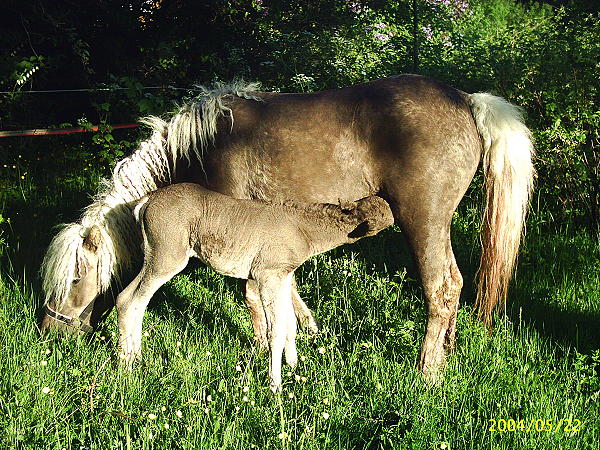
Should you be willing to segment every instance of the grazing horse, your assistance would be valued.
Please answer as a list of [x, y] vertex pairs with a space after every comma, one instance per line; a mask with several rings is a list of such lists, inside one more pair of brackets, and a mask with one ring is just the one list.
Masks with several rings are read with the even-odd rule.
[[395, 220], [408, 240], [424, 289], [427, 312], [427, 325], [419, 365], [425, 373], [434, 374], [444, 363], [447, 350], [454, 346], [457, 309], [463, 281], [451, 247], [450, 227], [453, 214], [482, 161], [486, 193], [482, 227], [482, 247], [476, 304], [481, 318], [489, 326], [495, 306], [504, 304], [517, 255], [535, 172], [532, 163], [533, 145], [519, 109], [501, 98], [485, 93], [467, 94], [426, 77], [402, 74], [345, 88], [305, 94], [270, 93], [258, 92], [255, 85], [221, 85], [180, 109], [168, 122], [155, 117], [146, 120], [154, 132], [133, 154], [121, 160], [95, 202], [85, 210], [79, 223], [68, 225], [53, 239], [42, 266], [46, 303], [53, 318], [45, 316], [43, 328], [55, 318], [75, 320], [92, 300], [139, 257], [141, 239], [131, 211], [137, 199], [163, 185], [190, 180], [210, 189], [239, 199], [291, 200], [308, 203], [336, 203], [378, 194], [390, 204]]

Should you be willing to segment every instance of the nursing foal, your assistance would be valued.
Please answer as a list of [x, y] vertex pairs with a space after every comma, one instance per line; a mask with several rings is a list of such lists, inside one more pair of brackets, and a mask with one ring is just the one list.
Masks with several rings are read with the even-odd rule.
[[[392, 212], [388, 204], [380, 197], [372, 196], [345, 205], [285, 203], [280, 204], [254, 200], [241, 200], [208, 190], [196, 184], [184, 183], [164, 187], [141, 199], [133, 213], [141, 225], [144, 242], [144, 262], [141, 271], [116, 299], [120, 337], [121, 357], [130, 365], [141, 353], [141, 335], [143, 314], [150, 299], [161, 286], [186, 267], [190, 257], [194, 256], [221, 274], [251, 280], [249, 284], [260, 298], [260, 303], [252, 310], [254, 327], [265, 327], [270, 352], [269, 373], [271, 388], [277, 391], [281, 386], [281, 363], [284, 350], [287, 364], [294, 366], [297, 362], [296, 339], [296, 321], [292, 304], [292, 288], [293, 272], [310, 257], [347, 243], [376, 234], [394, 223]], [[266, 333], [254, 333], [258, 337]]]

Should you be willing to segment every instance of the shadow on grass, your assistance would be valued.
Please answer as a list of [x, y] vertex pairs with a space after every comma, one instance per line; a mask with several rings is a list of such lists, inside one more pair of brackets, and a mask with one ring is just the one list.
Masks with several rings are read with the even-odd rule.
[[572, 348], [583, 354], [600, 347], [600, 305], [598, 288], [600, 287], [600, 248], [593, 238], [583, 233], [573, 236], [555, 235], [550, 238], [546, 236], [532, 235], [527, 241], [512, 291], [511, 302], [508, 306], [507, 313], [510, 320], [516, 323], [521, 321], [566, 349]]
[[404, 417], [393, 411], [385, 411], [373, 412], [369, 417], [364, 417], [363, 421], [353, 421], [339, 424], [330, 430], [331, 434], [335, 436], [343, 436], [345, 440], [344, 444], [349, 448], [371, 450], [386, 448], [392, 448], [393, 442], [397, 442], [404, 438], [410, 431], [413, 427], [413, 419], [408, 417]]
[[[508, 308], [508, 316], [513, 321], [521, 321], [564, 347], [571, 347], [581, 352], [600, 347], [600, 336], [595, 330], [600, 329], [600, 313], [588, 305], [578, 310], [572, 303], [561, 305], [551, 300], [556, 279], [567, 279], [575, 283], [586, 276], [600, 256], [591, 242], [573, 241], [558, 235], [528, 236], [526, 240], [527, 249], [521, 260]], [[55, 224], [76, 220], [81, 209], [89, 203], [93, 188], [89, 177], [67, 175], [57, 178], [52, 174], [65, 173], [64, 167], [72, 163], [64, 154], [61, 158], [47, 158], [29, 168], [28, 181], [21, 182], [13, 173], [1, 183], [3, 187], [10, 187], [10, 192], [0, 196], [3, 217], [10, 219], [10, 224], [2, 224], [4, 248], [0, 250], [0, 270], [22, 279], [33, 286], [36, 292], [41, 292], [38, 271], [45, 251], [53, 235]], [[407, 274], [402, 293], [413, 298], [423, 298], [423, 292], [405, 239], [397, 230], [387, 229], [376, 238], [364, 240], [332, 251], [333, 258], [355, 253], [357, 259], [361, 260], [369, 273], [388, 277], [407, 268]], [[223, 323], [229, 333], [239, 335], [241, 331], [221, 304], [217, 301], [209, 307], [194, 303], [167, 286], [156, 297], [167, 298], [168, 306], [155, 299], [149, 307], [158, 314], [170, 314], [169, 308], [182, 314], [187, 311], [205, 318], [208, 322]], [[461, 304], [472, 304], [474, 296], [474, 276], [477, 269], [478, 255], [474, 247], [472, 234], [453, 229], [454, 250], [465, 281], [461, 300]], [[237, 280], [225, 279], [225, 286], [242, 300], [242, 291]], [[353, 305], [359, 311], [378, 307], [357, 299]], [[385, 341], [385, 330], [364, 329], [364, 334], [375, 333]], [[82, 168], [73, 164], [70, 173], [81, 173]], [[354, 340], [361, 337], [349, 332], [344, 338]], [[208, 279], [204, 284], [209, 289], [217, 288]], [[307, 303], [315, 308], [315, 300], [308, 296]], [[190, 273], [196, 267], [192, 264], [185, 272]], [[536, 278], [534, 283], [527, 282], [531, 278]]]
[[[197, 320], [203, 323], [208, 330], [219, 330], [219, 336], [225, 331], [233, 339], [239, 339], [243, 347], [249, 347], [253, 345], [252, 336], [248, 336], [246, 332], [234, 321], [230, 311], [226, 309], [222, 301], [214, 301], [207, 305], [206, 301], [197, 301], [192, 297], [181, 294], [173, 285], [167, 284], [160, 289], [150, 302], [148, 309], [159, 317], [170, 318], [175, 314], [181, 316], [182, 320], [181, 327], [185, 327], [187, 321], [191, 318], [193, 322]], [[245, 309], [243, 302], [243, 281], [228, 277], [221, 280], [210, 277], [203, 279], [194, 276], [197, 270], [203, 264], [196, 260], [191, 260], [182, 274], [190, 276], [191, 280], [194, 284], [201, 285], [208, 291], [214, 292], [224, 290], [233, 293], [236, 302], [240, 307]], [[218, 285], [222, 282], [224, 286]]]
[[508, 311], [508, 316], [511, 321], [518, 323], [520, 319], [523, 324], [535, 329], [540, 335], [545, 336], [561, 346], [565, 351], [569, 348], [573, 349], [580, 353], [588, 353], [596, 349], [600, 349], [600, 335], [598, 331], [600, 327], [600, 313], [594, 312], [580, 312], [569, 310], [545, 303], [546, 297], [542, 295], [538, 296], [534, 294], [530, 298], [532, 303], [538, 302], [537, 306], [528, 302], [517, 302]]

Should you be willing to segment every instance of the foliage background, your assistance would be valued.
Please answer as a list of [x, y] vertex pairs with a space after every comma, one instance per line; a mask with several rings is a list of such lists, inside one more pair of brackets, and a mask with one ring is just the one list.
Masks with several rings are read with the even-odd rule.
[[[61, 1], [35, 0], [9, 4], [1, 18], [3, 32], [0, 38], [0, 89], [12, 93], [0, 95], [0, 129], [21, 129], [72, 124], [129, 122], [148, 113], [164, 114], [192, 91], [167, 89], [143, 90], [143, 86], [184, 87], [241, 77], [261, 81], [265, 90], [304, 91], [334, 88], [399, 73], [414, 72], [432, 76], [467, 92], [492, 91], [523, 107], [534, 135], [538, 154], [537, 220], [597, 229], [600, 194], [598, 135], [600, 116], [597, 99], [600, 49], [597, 5], [594, 1], [550, 2], [503, 0], [313, 0], [231, 0], [225, 1], [139, 0]], [[107, 127], [88, 142], [82, 156], [109, 167], [139, 136], [119, 132], [117, 144]], [[27, 139], [27, 152], [18, 147], [22, 139], [2, 140], [2, 162], [9, 165], [19, 154], [30, 159], [43, 155], [48, 138]], [[20, 93], [27, 90], [86, 88], [90, 89], [122, 87], [121, 91], [41, 94]], [[74, 152], [70, 142], [65, 151]]]
[[[439, 0], [7, 0], [0, 15], [0, 115], [0, 130], [100, 125], [98, 132], [62, 136], [0, 138], [0, 374], [0, 442], [13, 448], [120, 446], [124, 443], [153, 447], [286, 447], [276, 434], [285, 429], [302, 448], [388, 448], [402, 445], [417, 448], [594, 448], [600, 438], [600, 335], [600, 248], [598, 244], [600, 185], [598, 82], [600, 47], [597, 1]], [[36, 271], [57, 223], [75, 221], [102, 176], [108, 176], [115, 161], [134, 148], [144, 130], [112, 130], [110, 124], [130, 122], [145, 114], [168, 115], [177, 103], [194, 96], [193, 85], [241, 77], [262, 82], [264, 89], [300, 92], [339, 87], [405, 71], [429, 75], [467, 92], [492, 91], [523, 107], [536, 144], [537, 187], [506, 321], [489, 336], [469, 313], [478, 242], [478, 209], [481, 203], [481, 173], [477, 175], [453, 224], [453, 246], [466, 281], [459, 318], [457, 355], [450, 359], [444, 385], [429, 390], [414, 368], [425, 326], [423, 297], [398, 233], [390, 230], [377, 240], [315, 258], [298, 273], [301, 292], [322, 322], [324, 332], [315, 345], [303, 336], [298, 345], [307, 358], [295, 374], [312, 376], [310, 384], [289, 380], [285, 390], [297, 396], [284, 401], [285, 418], [264, 385], [265, 360], [242, 341], [252, 335], [238, 285], [197, 266], [167, 285], [144, 323], [151, 336], [145, 343], [149, 357], [134, 375], [113, 372], [115, 317], [90, 342], [41, 340], [34, 329], [39, 289]], [[489, 433], [487, 421], [499, 419], [580, 419], [586, 423], [582, 433]], [[26, 90], [80, 89], [84, 92], [30, 93]], [[255, 410], [242, 401], [248, 383]], [[56, 396], [44, 394], [43, 386], [56, 390]], [[148, 411], [160, 417], [151, 423]], [[316, 346], [328, 349], [321, 357]], [[209, 361], [208, 353], [222, 358]]]

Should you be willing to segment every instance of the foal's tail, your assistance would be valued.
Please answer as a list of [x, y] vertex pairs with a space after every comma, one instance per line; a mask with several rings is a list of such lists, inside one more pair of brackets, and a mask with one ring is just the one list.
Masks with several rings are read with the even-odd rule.
[[147, 203], [149, 199], [149, 195], [146, 195], [140, 199], [134, 208], [133, 213], [134, 216], [137, 223], [140, 224], [143, 217], [146, 206]]
[[532, 162], [534, 151], [530, 132], [524, 124], [520, 109], [499, 97], [484, 93], [470, 94], [471, 107], [478, 131], [481, 136], [483, 144], [483, 166], [485, 177], [486, 201], [482, 225], [482, 250], [479, 273], [476, 305], [479, 310], [479, 316], [489, 328], [491, 324], [493, 311], [497, 304], [504, 309], [506, 300], [508, 285], [515, 266], [535, 175], [535, 171]]

